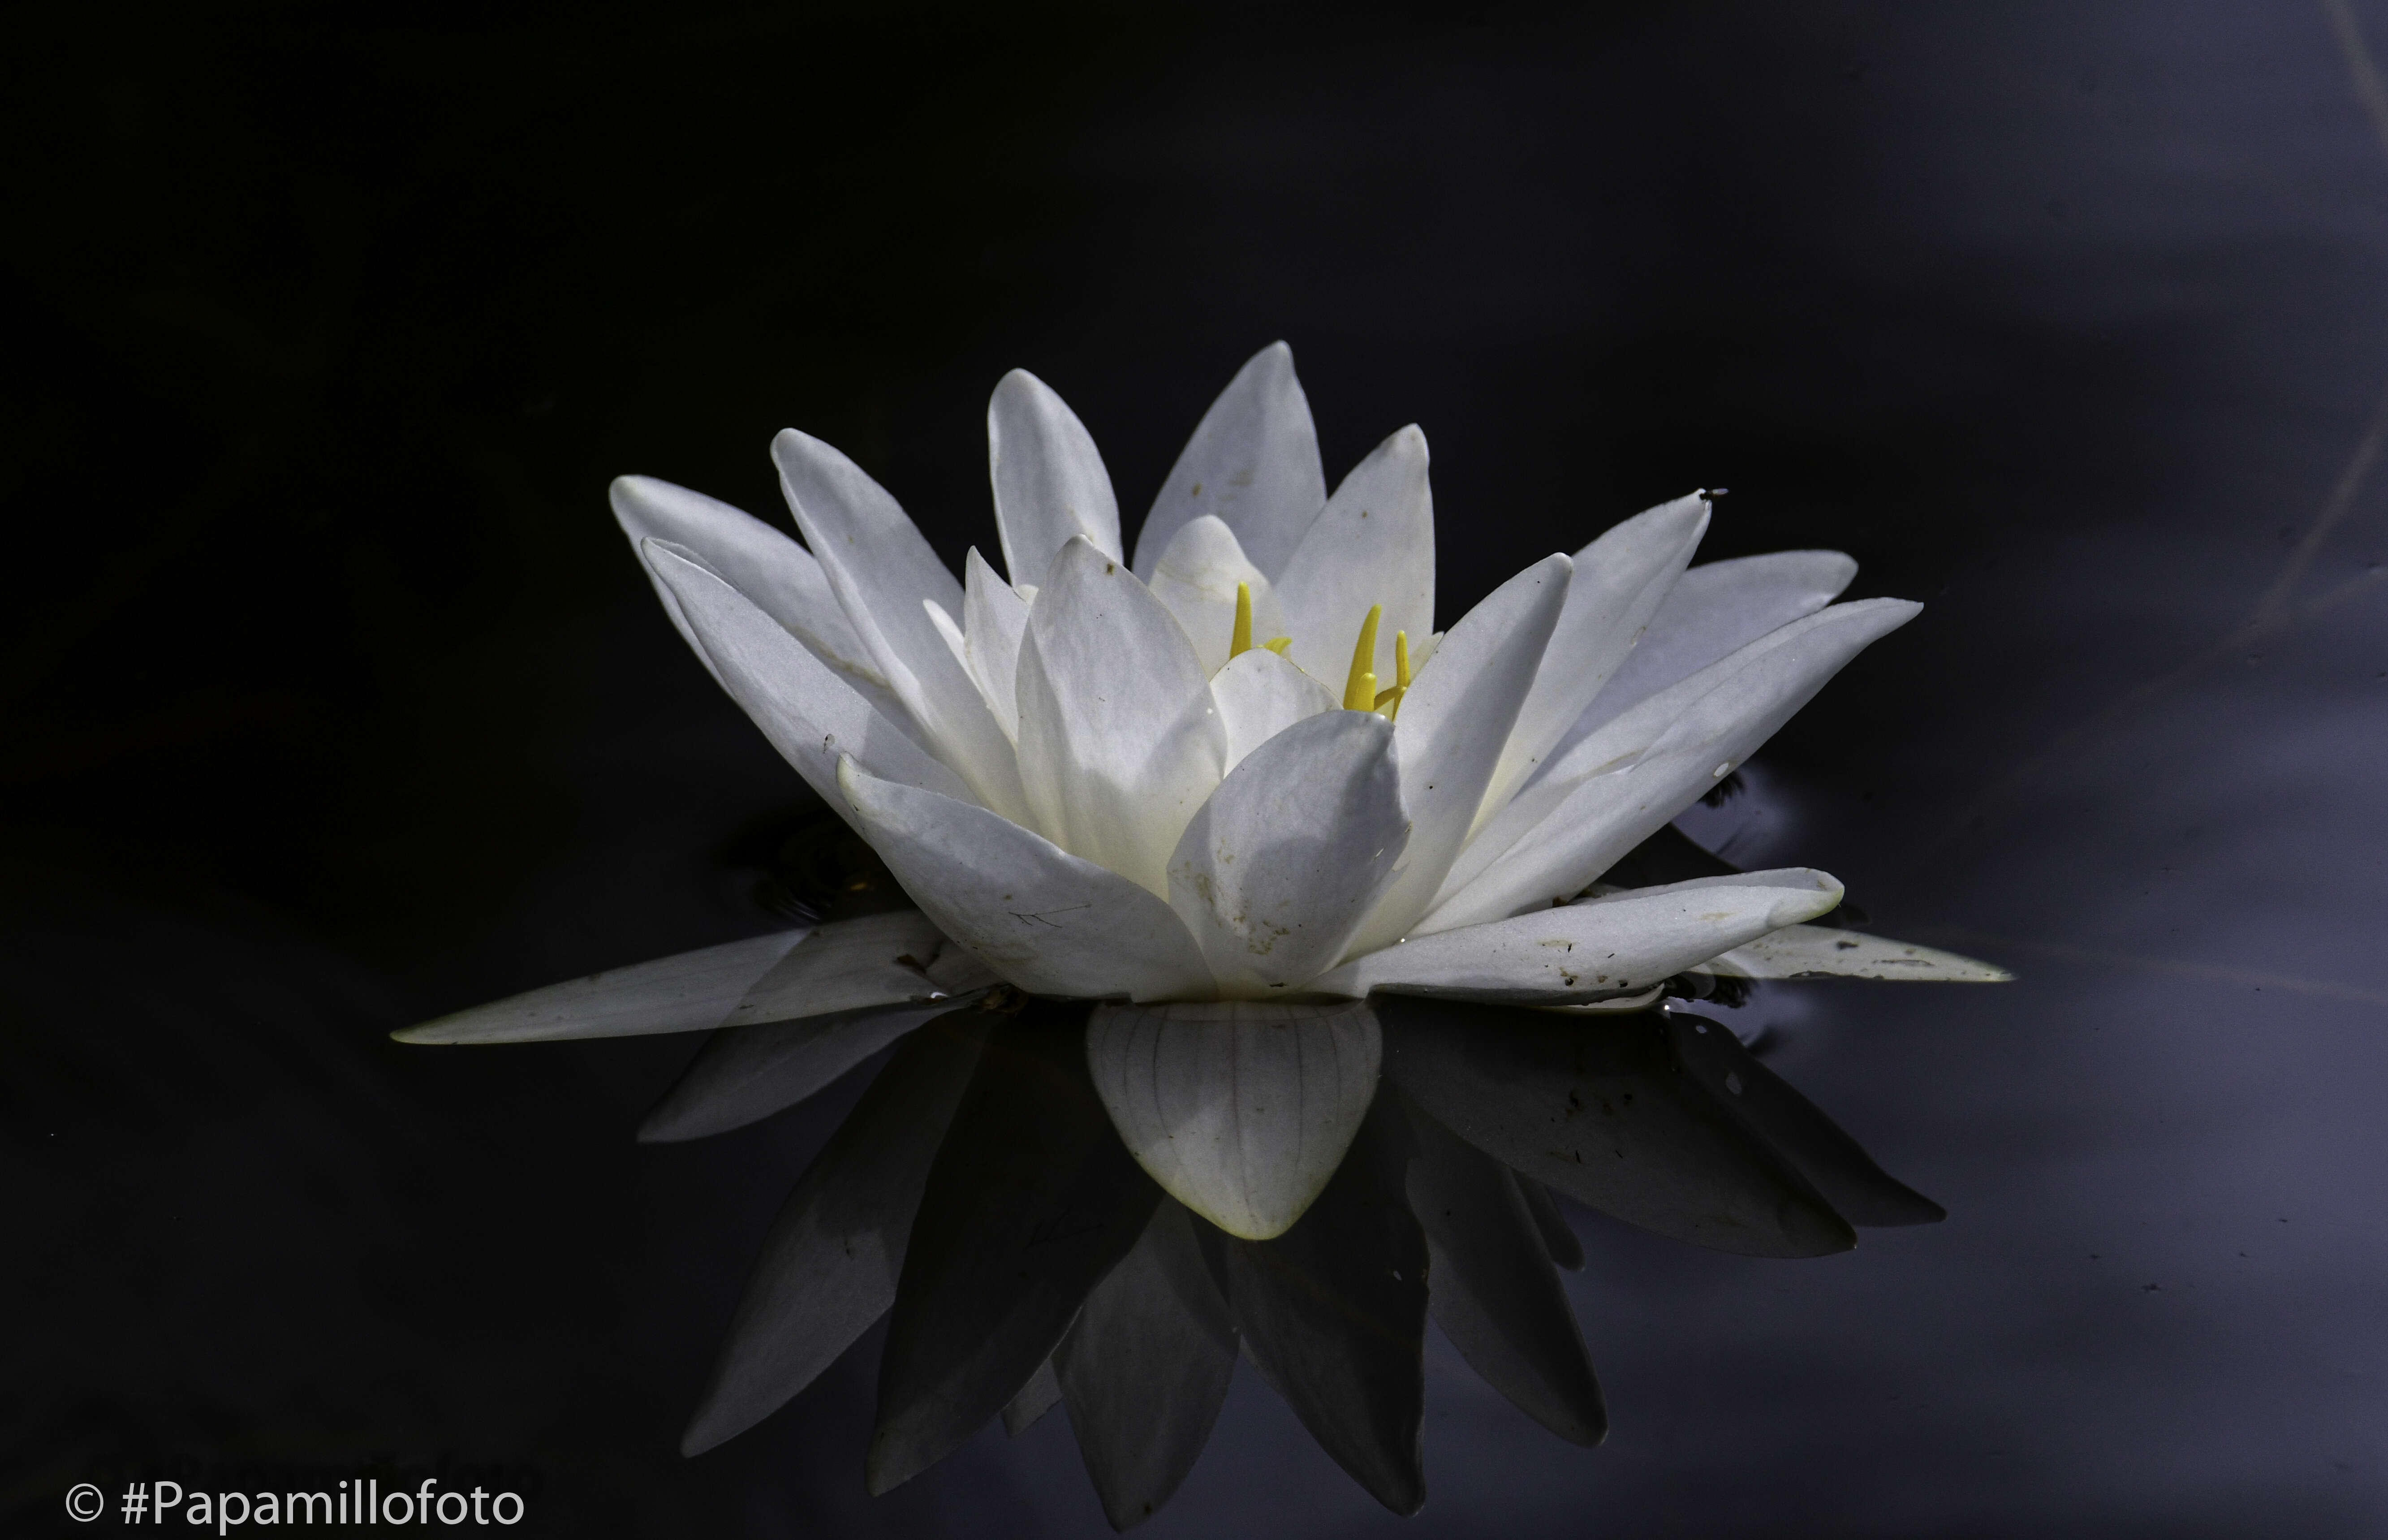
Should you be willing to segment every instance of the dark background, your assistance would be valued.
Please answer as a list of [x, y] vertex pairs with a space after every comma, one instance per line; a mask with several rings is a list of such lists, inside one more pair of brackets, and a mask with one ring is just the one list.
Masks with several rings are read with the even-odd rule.
[[[987, 390], [1015, 363], [1059, 388], [1100, 440], [1131, 528], [1203, 406], [1253, 349], [1289, 338], [1317, 414], [1330, 477], [1409, 420], [1433, 441], [1444, 622], [1517, 566], [1692, 486], [1730, 486], [1706, 554], [1830, 544], [1926, 614], [1851, 668], [1752, 766], [1748, 794], [1686, 824], [1744, 863], [1826, 866], [1885, 932], [1994, 957], [2023, 975], [2000, 990], [1818, 984], [1762, 989], [1735, 1025], [1951, 1218], [1811, 1264], [1699, 1254], [1577, 1211], [1594, 1262], [1572, 1285], [1616, 1428], [1591, 1454], [1545, 1436], [1430, 1343], [1427, 1510], [1407, 1534], [2369, 1535], [2388, 1523], [2382, 1227], [2388, 686], [2381, 391], [2388, 383], [2388, 106], [2364, 42], [2388, 48], [2378, 0], [2153, 3], [1063, 9], [890, 6], [23, 7], [6, 17], [0, 466], [11, 579], [0, 614], [0, 1130], [10, 1237], [0, 1276], [0, 1526], [53, 1534], [68, 1485], [166, 1476], [214, 1490], [409, 1472], [521, 1490], [542, 1534], [718, 1535], [1103, 1534], [1061, 1417], [1007, 1445], [998, 1430], [884, 1500], [862, 1495], [874, 1337], [788, 1411], [692, 1463], [674, 1445], [771, 1211], [848, 1096], [694, 1147], [639, 1148], [629, 1135], [693, 1038], [475, 1050], [401, 1050], [389, 1029], [524, 986], [768, 928], [756, 862], [808, 796], [683, 650], [605, 512], [606, 478], [639, 470], [781, 517], [765, 449], [783, 425], [828, 438], [891, 487], [949, 559], [991, 538], [981, 422]], [[1393, 1532], [1249, 1373], [1156, 1536]]]

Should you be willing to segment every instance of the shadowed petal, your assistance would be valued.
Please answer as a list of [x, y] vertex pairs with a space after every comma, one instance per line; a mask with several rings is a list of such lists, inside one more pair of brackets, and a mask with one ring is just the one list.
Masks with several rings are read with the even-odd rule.
[[1338, 711], [1314, 716], [1274, 736], [1230, 772], [1185, 830], [1169, 865], [1169, 900], [1202, 948], [1223, 992], [1256, 999], [1305, 983], [1338, 961], [1383, 892], [1409, 837], [1392, 724], [1372, 711]]
[[1086, 1467], [1113, 1530], [1124, 1531], [1154, 1514], [1183, 1482], [1208, 1440], [1231, 1381], [1237, 1353], [1237, 1332], [1195, 1238], [1196, 1221], [1181, 1204], [1163, 1198], [1134, 1250], [1094, 1289], [1054, 1357]]
[[842, 776], [845, 800], [854, 808], [866, 838], [944, 935], [966, 948], [997, 974], [1034, 993], [1079, 998], [1171, 999], [1208, 995], [1213, 985], [1199, 947], [1166, 902], [1126, 878], [1069, 853], [1041, 836], [980, 807], [875, 779], [855, 769]]
[[1256, 748], [1294, 723], [1340, 706], [1340, 698], [1325, 683], [1309, 676], [1288, 659], [1267, 649], [1256, 647], [1229, 661], [1210, 681], [1226, 739], [1223, 773], [1228, 773]]
[[1512, 1172], [1518, 1189], [1550, 1256], [1558, 1266], [1570, 1271], [1581, 1271], [1586, 1262], [1581, 1243], [1569, 1225], [1548, 1188], [1534, 1178]]
[[1387, 1075], [1420, 1105], [1465, 1139], [1529, 1177], [1623, 1220], [1696, 1244], [1743, 1254], [1785, 1257], [1821, 1255], [1854, 1246], [1854, 1232], [1794, 1168], [1756, 1138], [1677, 1065], [1664, 1019], [1652, 1013], [1597, 1019], [1460, 1003], [1386, 998], [1375, 1002], [1384, 1024]]
[[1212, 1231], [1203, 1234], [1250, 1357], [1330, 1456], [1392, 1512], [1412, 1515], [1425, 1501], [1421, 1443], [1423, 1403], [1422, 1355], [1427, 1299], [1428, 1246], [1404, 1190], [1404, 1134], [1399, 1114], [1387, 1106], [1371, 1116], [1334, 1180], [1292, 1229], [1270, 1241], [1244, 1241]]
[[992, 1018], [969, 1012], [953, 1014], [906, 1040], [798, 1183], [777, 1218], [739, 1307], [708, 1386], [680, 1445], [684, 1455], [700, 1453], [751, 1427], [800, 1392], [889, 1308], [894, 1300], [913, 1218], [934, 1158], [974, 1068]]
[[1284, 617], [1267, 578], [1246, 558], [1229, 528], [1214, 515], [1203, 515], [1181, 528], [1146, 579], [1152, 593], [1171, 611], [1193, 643], [1206, 672], [1213, 674], [1227, 663], [1238, 605], [1238, 585], [1246, 585], [1252, 601], [1252, 639], [1256, 644], [1287, 633]]
[[1416, 1154], [1406, 1174], [1408, 1196], [1430, 1245], [1429, 1292], [1432, 1315], [1463, 1355], [1493, 1388], [1562, 1439], [1585, 1446], [1596, 1445], [1607, 1433], [1605, 1408], [1588, 1352], [1543, 1240], [1513, 1173], [1411, 1103], [1408, 1107]]
[[1053, 560], [1069, 539], [1082, 536], [1111, 559], [1124, 560], [1118, 509], [1111, 483], [1092, 436], [1061, 397], [1035, 375], [1015, 368], [1002, 378], [989, 401], [987, 423], [990, 476], [1001, 547], [1012, 584], [1042, 585]]
[[1286, 344], [1277, 341], [1251, 358], [1207, 411], [1161, 488], [1139, 536], [1134, 566], [1149, 580], [1161, 555], [1184, 524], [1205, 515], [1217, 515], [1235, 532], [1245, 553], [1264, 574], [1279, 573], [1327, 500], [1324, 477], [1312, 416]]
[[1048, 1357], [1041, 1363], [1026, 1383], [1004, 1407], [1001, 1413], [1007, 1437], [1017, 1437], [1037, 1422], [1061, 1400], [1062, 1393], [1053, 1357]]
[[1096, 1088], [1129, 1152], [1170, 1194], [1230, 1234], [1259, 1240], [1279, 1234], [1299, 1218], [1335, 1173], [1374, 1096], [1381, 1054], [1374, 1017], [1365, 1004], [1293, 1005], [1259, 1001], [1222, 1001], [1158, 1006], [1097, 1006], [1087, 1024], [1086, 1054]]
[[758, 979], [813, 932], [809, 926], [737, 941], [542, 987], [393, 1033], [396, 1041], [422, 1044], [501, 1043], [697, 1031], [716, 1027]]
[[1034, 1008], [994, 1029], [929, 1176], [907, 1252], [881, 1369], [878, 1418], [866, 1469], [869, 1489], [882, 1494], [927, 1468], [998, 1413], [1056, 1347], [1091, 1289], [1135, 1243], [1161, 1196], [1120, 1145], [1086, 1077], [1081, 1023], [1075, 1013]]
[[1970, 983], [2010, 982], [2013, 975], [2002, 968], [1955, 954], [1865, 934], [1808, 925], [1792, 925], [1722, 954], [1705, 965], [1707, 971], [1728, 977], [1783, 979], [1813, 976], [1845, 976], [1887, 980]]
[[1379, 991], [1525, 1005], [1557, 1005], [1637, 992], [1751, 938], [1826, 912], [1839, 903], [1843, 888], [1835, 879], [1807, 868], [1690, 880], [1660, 887], [1630, 890], [1467, 928], [1434, 932], [1366, 955], [1313, 981], [1314, 990], [1358, 997]]
[[1670, 1012], [1667, 1018], [1677, 1059], [1742, 1125], [1800, 1171], [1838, 1213], [1857, 1226], [1892, 1227], [1938, 1222], [1947, 1216], [1944, 1208], [1884, 1173], [1861, 1146], [1797, 1091], [1754, 1057], [1727, 1027], [1704, 1018]]
[[970, 999], [966, 998], [932, 1004], [869, 1009], [830, 1016], [722, 1031], [704, 1048], [642, 1124], [637, 1136], [641, 1142], [673, 1142], [705, 1137], [749, 1125], [807, 1099], [892, 1042]]
[[1289, 653], [1295, 662], [1315, 677], [1339, 681], [1346, 677], [1364, 619], [1373, 605], [1383, 605], [1375, 669], [1381, 686], [1395, 679], [1395, 632], [1405, 630], [1414, 644], [1433, 630], [1435, 563], [1428, 448], [1424, 434], [1413, 425], [1391, 435], [1344, 478], [1274, 581], [1293, 638]]
[[1029, 605], [1017, 591], [997, 575], [973, 547], [965, 557], [966, 587], [964, 607], [965, 658], [973, 679], [1004, 732], [1016, 741], [1018, 717], [1016, 696], [1018, 656], [1027, 623]]

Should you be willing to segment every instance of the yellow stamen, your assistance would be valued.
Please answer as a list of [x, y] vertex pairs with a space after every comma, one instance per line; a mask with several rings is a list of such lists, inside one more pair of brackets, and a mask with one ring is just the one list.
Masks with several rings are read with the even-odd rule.
[[1252, 648], [1252, 603], [1249, 582], [1238, 582], [1237, 590], [1237, 604], [1231, 632], [1230, 659]]
[[1261, 644], [1264, 649], [1281, 655], [1285, 654], [1291, 641], [1290, 636], [1280, 636], [1268, 640]]
[[1343, 708], [1353, 710], [1373, 710], [1376, 694], [1376, 678], [1373, 668], [1382, 605], [1372, 606], [1361, 627], [1344, 694]]
[[1397, 674], [1395, 687], [1378, 693], [1374, 707], [1391, 719], [1397, 719], [1399, 706], [1410, 684], [1412, 676], [1405, 630], [1396, 630], [1395, 652]]

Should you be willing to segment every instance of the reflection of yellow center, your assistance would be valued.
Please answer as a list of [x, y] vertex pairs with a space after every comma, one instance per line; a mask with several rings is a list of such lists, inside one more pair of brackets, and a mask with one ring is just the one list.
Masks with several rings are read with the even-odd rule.
[[[1394, 647], [1397, 676], [1395, 685], [1380, 692], [1373, 667], [1382, 606], [1373, 605], [1362, 625], [1343, 694], [1344, 709], [1380, 711], [1390, 719], [1396, 717], [1401, 701], [1413, 680], [1405, 630], [1397, 630]], [[1238, 582], [1228, 656], [1232, 659], [1252, 649], [1253, 608], [1249, 582]], [[1260, 644], [1283, 656], [1291, 639], [1281, 635]]]

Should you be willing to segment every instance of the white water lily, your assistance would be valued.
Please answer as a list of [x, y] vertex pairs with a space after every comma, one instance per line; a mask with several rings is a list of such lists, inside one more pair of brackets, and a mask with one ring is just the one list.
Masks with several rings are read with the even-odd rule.
[[[1382, 1050], [1371, 997], [1406, 995], [1583, 1012], [1646, 1007], [1670, 975], [1998, 978], [1985, 964], [1806, 925], [1840, 903], [1838, 881], [1798, 868], [1582, 896], [1615, 863], [1736, 769], [1861, 649], [1918, 612], [1904, 600], [1832, 603], [1855, 571], [1846, 556], [1803, 551], [1688, 569], [1713, 507], [1696, 492], [1625, 520], [1576, 553], [1536, 561], [1439, 633], [1427, 439], [1415, 426], [1391, 435], [1327, 493], [1307, 401], [1282, 343], [1251, 358], [1208, 412], [1159, 492], [1130, 562], [1109, 473], [1082, 422], [1044, 382], [1014, 371], [995, 390], [987, 421], [1000, 573], [973, 549], [958, 581], [890, 495], [829, 444], [789, 429], [772, 449], [803, 544], [725, 503], [643, 477], [616, 482], [613, 504], [671, 617], [708, 668], [809, 784], [881, 857], [919, 908], [718, 947], [468, 1011], [400, 1035], [414, 1042], [482, 1042], [798, 1023], [721, 1080], [741, 1122], [807, 1095], [932, 1012], [994, 986], [1094, 1002], [1086, 1041], [1094, 1083], [1127, 1150], [1162, 1189], [1230, 1234], [1258, 1241], [1285, 1232], [1324, 1189], [1371, 1104]], [[696, 1104], [674, 1112], [701, 1131], [730, 1125]]]

